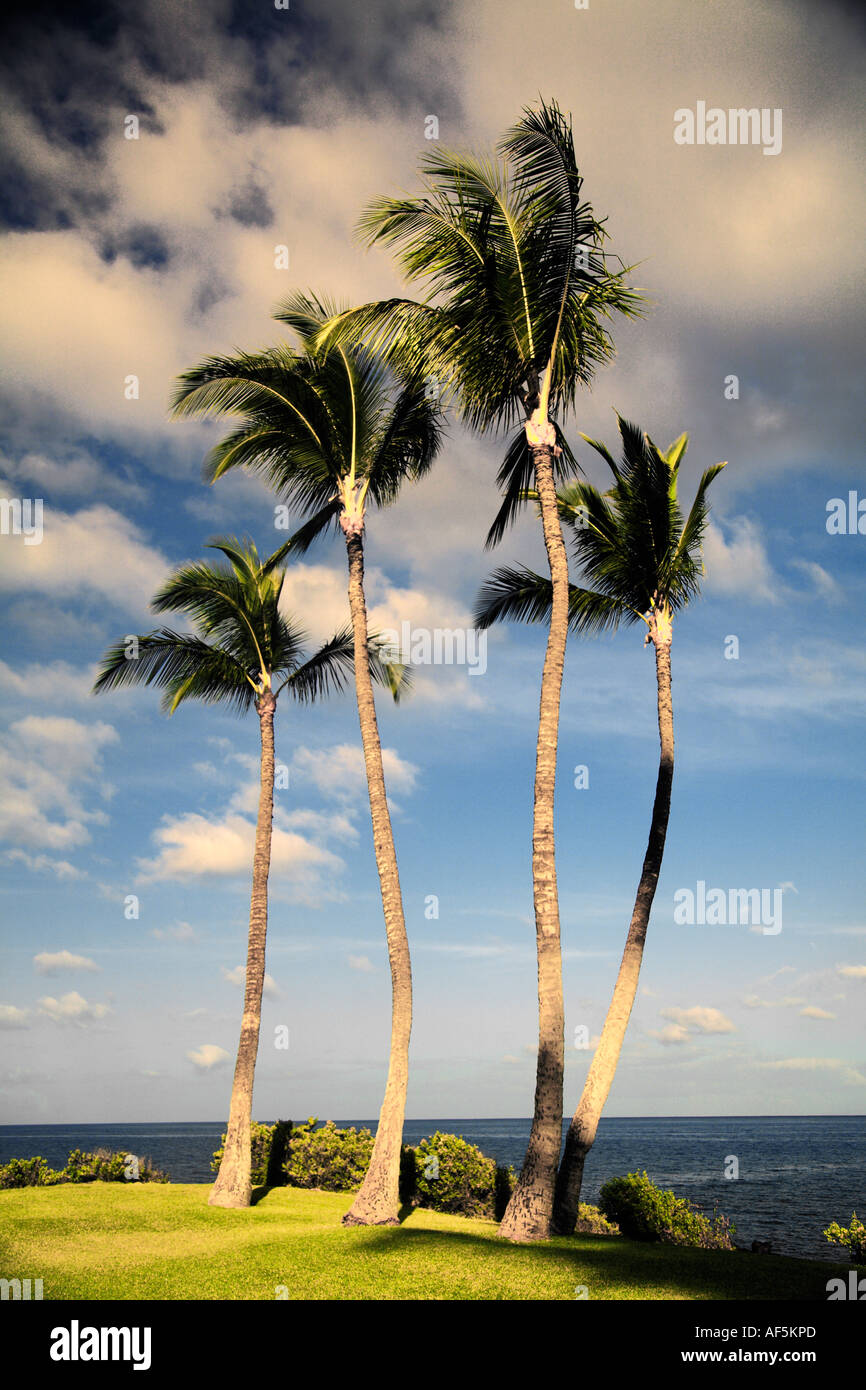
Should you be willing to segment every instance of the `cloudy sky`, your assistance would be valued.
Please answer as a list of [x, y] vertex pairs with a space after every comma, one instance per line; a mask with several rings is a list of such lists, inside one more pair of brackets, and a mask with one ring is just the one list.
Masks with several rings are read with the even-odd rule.
[[[170, 569], [222, 531], [249, 531], [264, 550], [275, 545], [273, 498], [245, 476], [205, 487], [200, 462], [221, 426], [167, 420], [172, 379], [204, 355], [275, 342], [274, 305], [298, 287], [358, 302], [399, 288], [387, 254], [362, 250], [351, 229], [369, 198], [411, 186], [435, 116], [442, 145], [485, 150], [539, 92], [571, 111], [585, 191], [653, 305], [644, 322], [616, 326], [617, 354], [568, 426], [614, 442], [614, 406], [664, 445], [687, 429], [686, 498], [703, 467], [729, 460], [714, 488], [703, 597], [679, 623], [673, 648], [678, 762], [670, 831], [638, 1000], [608, 1114], [862, 1113], [866, 1096], [866, 919], [863, 915], [865, 535], [856, 531], [857, 502], [865, 496], [860, 378], [863, 198], [857, 109], [863, 34], [855, 6], [772, 0], [593, 0], [582, 10], [568, 0], [422, 0], [169, 3], [48, 5], [32, 0], [6, 21], [2, 63], [2, 497], [44, 501], [41, 544], [6, 526], [0, 542], [4, 638], [0, 655], [2, 943], [0, 1117], [5, 1123], [220, 1119], [226, 1112], [240, 1012], [257, 760], [256, 722], [190, 706], [167, 721], [149, 691], [90, 697], [95, 662], [110, 640], [149, 628], [148, 599]], [[543, 632], [506, 628], [491, 635], [484, 674], [457, 667], [419, 667], [412, 700], [380, 712], [417, 989], [409, 1116], [528, 1116], [534, 1088], [535, 970], [530, 871], [531, 782]], [[280, 707], [276, 750], [289, 784], [277, 792], [268, 970], [255, 1114], [370, 1119], [381, 1102], [389, 1024], [389, 982], [355, 714], [349, 694], [313, 710]], [[567, 1017], [567, 1110], [578, 1100], [589, 1053], [572, 1041], [599, 1033], [618, 964], [647, 834], [657, 760], [653, 661], [635, 632], [571, 646], [564, 692], [557, 815]], [[482, 540], [497, 507], [494, 476], [502, 445], [452, 428], [431, 477], [367, 526], [371, 620], [440, 629], [465, 625], [491, 560]], [[315, 638], [346, 621], [344, 554], [332, 538], [289, 572], [287, 601]], [[698, 887], [779, 891], [783, 929], [676, 923], [674, 895]], [[675, 143], [675, 112], [699, 106], [773, 111], [782, 146]], [[508, 538], [496, 561], [544, 561], [531, 515]], [[828, 532], [828, 503], [853, 493], [854, 535]], [[590, 451], [578, 451], [591, 479], [602, 481]], [[279, 1026], [289, 1027], [289, 1051], [273, 1046]]]

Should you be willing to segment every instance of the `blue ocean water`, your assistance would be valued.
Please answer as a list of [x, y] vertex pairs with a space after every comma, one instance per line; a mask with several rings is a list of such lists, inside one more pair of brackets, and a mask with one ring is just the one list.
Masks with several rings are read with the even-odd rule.
[[[644, 1168], [655, 1182], [687, 1197], [711, 1214], [715, 1208], [735, 1222], [737, 1245], [749, 1245], [753, 1239], [772, 1240], [774, 1252], [817, 1258], [846, 1258], [823, 1240], [822, 1231], [833, 1219], [847, 1225], [853, 1211], [866, 1216], [866, 1116], [808, 1117], [613, 1118], [601, 1120], [597, 1141], [587, 1161], [582, 1199], [593, 1204], [603, 1183], [610, 1177]], [[222, 1122], [130, 1124], [0, 1126], [0, 1162], [40, 1153], [52, 1167], [63, 1167], [70, 1149], [113, 1148], [148, 1156], [176, 1182], [208, 1182], [213, 1178], [208, 1164], [225, 1128]], [[529, 1119], [444, 1119], [406, 1121], [404, 1139], [410, 1145], [438, 1130], [461, 1134], [499, 1162], [520, 1168], [530, 1127]], [[740, 1173], [736, 1181], [724, 1177], [728, 1156], [736, 1156]], [[375, 1131], [375, 1120], [345, 1120], [340, 1125], [364, 1125]]]

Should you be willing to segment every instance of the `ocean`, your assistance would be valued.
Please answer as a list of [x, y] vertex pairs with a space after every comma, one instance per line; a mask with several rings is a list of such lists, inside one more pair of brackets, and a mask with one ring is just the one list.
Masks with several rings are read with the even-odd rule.
[[[689, 1198], [711, 1216], [715, 1208], [734, 1222], [736, 1244], [749, 1246], [753, 1239], [770, 1240], [775, 1253], [844, 1261], [844, 1251], [827, 1245], [821, 1231], [834, 1220], [847, 1225], [853, 1211], [866, 1215], [866, 1116], [742, 1117], [640, 1118], [604, 1118], [586, 1166], [582, 1200], [595, 1204], [601, 1185], [610, 1177], [645, 1169], [653, 1181]], [[150, 1158], [176, 1182], [211, 1182], [209, 1162], [225, 1128], [222, 1122], [179, 1123], [0, 1126], [0, 1160], [41, 1154], [52, 1167], [64, 1167], [69, 1149], [122, 1148]], [[501, 1163], [520, 1168], [530, 1127], [529, 1119], [444, 1119], [406, 1121], [404, 1139], [410, 1145], [438, 1130], [460, 1134]], [[363, 1125], [375, 1131], [375, 1120], [345, 1120], [340, 1126]], [[738, 1161], [738, 1178], [724, 1177], [732, 1156]]]

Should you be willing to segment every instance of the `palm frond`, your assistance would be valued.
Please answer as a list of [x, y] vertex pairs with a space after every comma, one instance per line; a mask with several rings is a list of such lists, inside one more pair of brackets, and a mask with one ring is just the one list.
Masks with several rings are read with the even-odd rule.
[[675, 554], [675, 561], [681, 562], [684, 557], [690, 556], [697, 567], [699, 563], [698, 553], [702, 544], [708, 514], [707, 489], [718, 474], [728, 465], [724, 462], [714, 465], [705, 471], [700, 479], [694, 500], [681, 532]]
[[[552, 585], [550, 579], [522, 566], [501, 568], [494, 571], [482, 587], [476, 602], [474, 622], [477, 627], [485, 629], [497, 622], [512, 621], [549, 624], [552, 606]], [[631, 612], [612, 596], [569, 584], [569, 627], [574, 632], [583, 634], [614, 629], [622, 622], [631, 623], [639, 620], [639, 615]]]
[[283, 685], [290, 694], [301, 703], [308, 703], [334, 692], [342, 691], [353, 667], [353, 637], [351, 628], [347, 627], [333, 636], [313, 655], [286, 674]]
[[[198, 698], [210, 703], [226, 702], [240, 711], [248, 709], [254, 701], [255, 690], [247, 672], [231, 655], [194, 636], [163, 628], [136, 638], [134, 644], [124, 639], [109, 648], [102, 659], [92, 693], [98, 694], [123, 687], [138, 685], [154, 686], [164, 692], [162, 708], [171, 713], [183, 699]], [[136, 655], [127, 655], [131, 646]]]

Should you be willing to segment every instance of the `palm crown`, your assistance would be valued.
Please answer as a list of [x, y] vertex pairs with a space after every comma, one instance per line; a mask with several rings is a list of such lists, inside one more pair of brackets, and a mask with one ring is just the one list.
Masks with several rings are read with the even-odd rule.
[[369, 501], [380, 508], [394, 501], [404, 480], [418, 479], [429, 469], [440, 443], [439, 409], [425, 382], [416, 374], [394, 374], [377, 354], [354, 343], [323, 352], [316, 344], [323, 325], [338, 312], [337, 307], [312, 295], [296, 294], [274, 315], [294, 330], [301, 346], [281, 345], [261, 353], [209, 358], [180, 378], [173, 400], [174, 414], [234, 413], [243, 416], [243, 424], [213, 448], [205, 463], [205, 474], [212, 482], [234, 467], [246, 466], [260, 473], [286, 503], [313, 516], [293, 539], [293, 550], [303, 550], [343, 513], [359, 519]]
[[[119, 641], [106, 652], [93, 690], [97, 693], [133, 684], [153, 685], [163, 691], [163, 709], [170, 714], [186, 699], [228, 703], [241, 713], [270, 690], [275, 699], [284, 689], [303, 703], [342, 689], [353, 662], [353, 640], [349, 627], [335, 635], [311, 656], [304, 658], [308, 639], [297, 622], [279, 609], [286, 569], [280, 567], [286, 545], [261, 561], [254, 543], [229, 537], [211, 543], [230, 561], [228, 566], [197, 561], [181, 566], [158, 591], [151, 605], [156, 612], [181, 612], [191, 619], [198, 633], [188, 634], [164, 627], [137, 639], [137, 653], [127, 654], [128, 641]], [[407, 683], [407, 672], [379, 659], [375, 640], [370, 643], [370, 673], [396, 695]]]
[[[603, 456], [613, 475], [613, 487], [604, 494], [586, 482], [573, 481], [557, 492], [560, 516], [571, 525], [575, 558], [591, 587], [570, 586], [570, 626], [577, 631], [592, 631], [645, 621], [649, 640], [660, 617], [667, 619], [697, 594], [703, 569], [701, 550], [707, 515], [706, 493], [710, 483], [726, 465], [720, 462], [703, 472], [691, 509], [684, 521], [678, 498], [678, 471], [689, 440], [685, 433], [663, 452], [638, 427], [618, 416], [623, 458], [618, 464], [603, 443], [583, 437]], [[542, 621], [550, 615], [551, 582], [522, 566], [496, 570], [480, 593], [475, 621], [483, 628], [504, 619]]]
[[[384, 242], [397, 247], [400, 266], [410, 282], [425, 282], [427, 301], [393, 299], [354, 310], [341, 317], [376, 346], [437, 374], [455, 393], [468, 423], [480, 428], [514, 423], [532, 395], [544, 389], [552, 411], [572, 406], [578, 386], [589, 381], [594, 367], [612, 356], [613, 346], [603, 320], [614, 312], [639, 313], [639, 296], [623, 283], [628, 268], [608, 269], [604, 227], [581, 197], [582, 180], [576, 164], [571, 125], [555, 103], [525, 109], [522, 119], [499, 141], [500, 162], [436, 150], [424, 157], [425, 188], [422, 196], [379, 199], [366, 210], [359, 224], [369, 243]], [[327, 333], [339, 341], [338, 322]]]
[[[540, 422], [572, 408], [577, 391], [615, 351], [606, 323], [616, 311], [631, 317], [641, 312], [641, 296], [624, 282], [629, 269], [605, 252], [606, 229], [581, 196], [582, 181], [576, 162], [571, 124], [556, 104], [540, 104], [539, 109], [526, 108], [520, 121], [499, 142], [499, 161], [434, 150], [423, 159], [424, 190], [421, 196], [379, 199], [365, 211], [359, 225], [369, 244], [382, 242], [397, 248], [399, 263], [409, 283], [422, 283], [428, 298], [421, 302], [400, 298], [366, 305], [335, 318], [322, 335], [329, 343], [360, 337], [378, 351], [436, 382], [444, 397], [454, 399], [463, 418], [474, 428], [507, 427], [537, 411]], [[532, 461], [523, 428], [510, 445], [498, 479], [505, 492], [503, 507], [488, 539], [495, 544], [515, 514], [532, 477]], [[562, 479], [575, 471], [575, 461], [556, 422], [557, 474]]]

